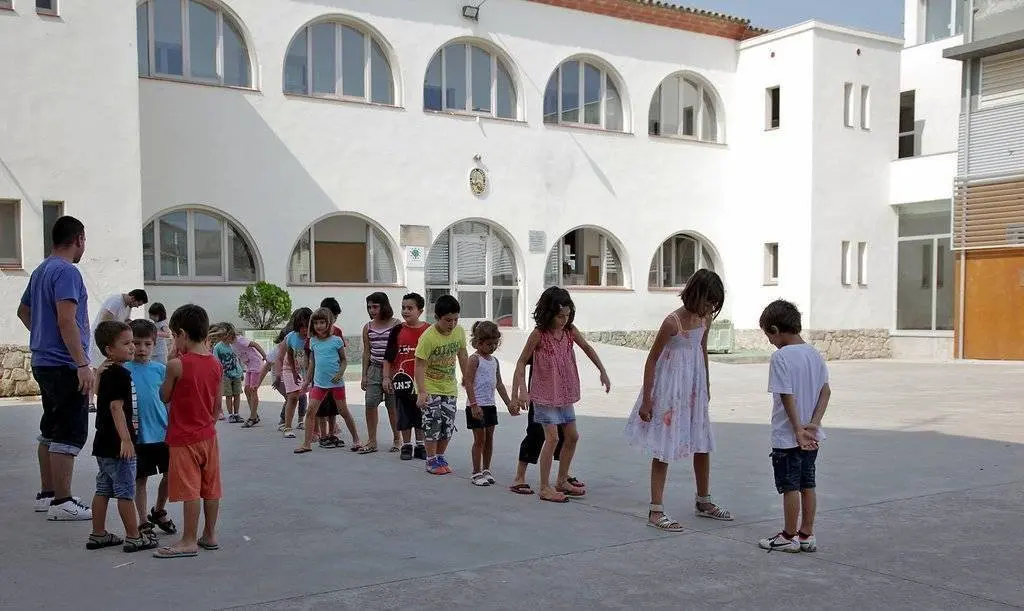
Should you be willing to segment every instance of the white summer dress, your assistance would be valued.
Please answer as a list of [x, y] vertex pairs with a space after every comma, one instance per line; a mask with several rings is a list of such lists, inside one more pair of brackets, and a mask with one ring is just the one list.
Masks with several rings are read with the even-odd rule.
[[669, 316], [674, 320], [678, 332], [668, 340], [655, 366], [652, 400], [653, 413], [650, 423], [640, 420], [639, 411], [643, 402], [642, 390], [627, 421], [625, 433], [629, 445], [641, 449], [645, 454], [664, 462], [680, 460], [696, 453], [711, 453], [714, 449], [714, 440], [711, 428], [706, 368], [702, 346], [706, 326], [683, 331], [678, 316], [674, 313]]

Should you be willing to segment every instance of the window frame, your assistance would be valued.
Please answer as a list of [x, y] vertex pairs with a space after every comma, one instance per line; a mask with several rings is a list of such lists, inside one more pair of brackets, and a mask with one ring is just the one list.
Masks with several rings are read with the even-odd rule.
[[[911, 127], [910, 131], [900, 131], [900, 126], [901, 122], [898, 118], [898, 130], [897, 159], [904, 159], [913, 158], [919, 156], [919, 152], [917, 149], [916, 107], [916, 90], [901, 91], [900, 96], [900, 114], [904, 108], [903, 101], [905, 95], [911, 102], [909, 108], [912, 114]], [[912, 142], [910, 155], [902, 155], [900, 148], [900, 143], [905, 137], [910, 137]]]
[[[593, 61], [586, 57], [571, 57], [561, 62], [548, 80], [548, 86], [557, 74], [556, 121], [547, 120], [546, 115], [542, 116], [542, 124], [547, 125], [556, 125], [575, 128], [603, 131], [614, 133], [628, 133], [628, 128], [626, 114], [626, 102], [622, 92], [624, 88], [621, 82], [612, 75], [614, 74], [600, 63]], [[578, 66], [578, 90], [579, 102], [577, 108], [580, 121], [566, 121], [562, 118], [565, 111], [562, 105], [564, 66], [570, 62], [576, 62]], [[585, 99], [585, 75], [587, 66], [598, 70], [601, 78], [599, 94], [599, 110], [600, 120], [599, 124], [585, 123], [586, 104]], [[622, 129], [617, 130], [607, 127], [608, 120], [607, 111], [607, 96], [609, 79], [611, 80], [620, 102], [620, 111], [622, 115]], [[546, 96], [547, 86], [544, 95]]]
[[765, 91], [765, 131], [773, 131], [781, 128], [781, 85], [774, 85], [776, 86], [767, 87]]
[[[547, 270], [545, 270], [544, 281], [545, 287], [552, 286], [559, 286], [568, 290], [591, 289], [630, 290], [631, 286], [626, 271], [626, 266], [621, 255], [622, 249], [618, 244], [608, 233], [601, 229], [582, 225], [563, 234], [548, 252], [546, 261], [550, 260], [551, 254], [557, 250], [557, 261], [558, 261], [556, 281], [553, 285], [547, 282]], [[564, 258], [565, 238], [570, 234], [588, 229], [597, 233], [599, 238], [600, 284], [595, 285], [583, 284], [577, 284], [569, 285], [565, 284], [564, 271], [562, 265]], [[607, 259], [609, 252], [609, 243], [618, 261], [622, 278], [622, 285], [608, 285], [608, 272]], [[577, 266], [581, 266], [581, 262], [577, 253]]]
[[39, 7], [39, 0], [36, 0], [36, 12], [38, 15], [49, 16], [59, 16], [59, 4], [60, 0], [50, 0], [52, 7], [48, 8]]
[[[478, 116], [503, 120], [520, 121], [519, 86], [514, 73], [509, 67], [509, 62], [500, 59], [497, 51], [486, 46], [468, 40], [445, 43], [431, 58], [424, 74], [424, 93], [427, 86], [426, 77], [435, 60], [440, 61], [440, 82], [441, 109], [426, 107], [426, 95], [424, 95], [423, 108], [425, 112], [470, 116]], [[465, 108], [449, 108], [447, 104], [447, 75], [448, 67], [444, 57], [448, 49], [455, 46], [463, 46], [465, 50]], [[489, 112], [473, 110], [473, 95], [472, 60], [473, 48], [477, 48], [490, 55], [490, 96], [491, 108]], [[498, 115], [498, 70], [500, 66], [508, 75], [513, 88], [511, 101], [512, 117], [505, 117]]]
[[51, 232], [53, 228], [47, 228], [45, 222], [46, 215], [45, 212], [47, 206], [57, 206], [57, 213], [56, 218], [64, 217], [65, 209], [65, 202], [56, 200], [45, 200], [42, 202], [43, 212], [42, 218], [43, 222], [43, 257], [45, 258], [51, 245], [52, 239]]
[[[648, 135], [717, 144], [722, 144], [720, 114], [721, 109], [715, 89], [701, 79], [695, 77], [691, 74], [683, 73], [671, 75], [662, 80], [655, 89], [654, 96], [658, 96], [659, 106], [658, 133], [651, 133], [650, 117], [648, 123]], [[684, 124], [683, 117], [685, 108], [682, 103], [682, 89], [687, 83], [697, 91], [698, 107], [693, 119], [694, 135], [688, 135], [683, 133], [669, 134], [664, 133], [661, 123], [661, 117], [664, 113], [664, 86], [669, 80], [674, 80], [680, 92], [680, 103], [677, 111], [678, 129], [682, 130]], [[703, 134], [705, 113], [705, 96], [711, 101], [715, 120], [714, 133], [710, 138]]]
[[[695, 254], [694, 260], [695, 264], [694, 273], [701, 269], [715, 269], [714, 262], [714, 256], [710, 257], [710, 267], [704, 255], [706, 250], [710, 255], [712, 250], [708, 242], [696, 235], [685, 232], [678, 232], [669, 236], [660, 243], [655, 251], [652, 264], [648, 269], [648, 290], [679, 290], [685, 288], [686, 283], [679, 285], [674, 284], [666, 286], [664, 280], [664, 250], [666, 243], [671, 243], [673, 251], [670, 258], [671, 266], [669, 272], [669, 278], [676, 278], [676, 264], [678, 260], [677, 251], [677, 238], [685, 238], [694, 242]], [[658, 271], [656, 285], [650, 281], [650, 272], [656, 262]]]
[[918, 13], [920, 30], [918, 34], [918, 44], [926, 44], [942, 40], [961, 35], [964, 31], [965, 21], [965, 12], [960, 6], [963, 0], [943, 0], [949, 3], [950, 7], [950, 21], [946, 26], [945, 34], [929, 39], [928, 18], [929, 0], [920, 0]]
[[[148, 65], [146, 74], [140, 74], [139, 78], [148, 78], [217, 86], [253, 91], [257, 90], [255, 64], [252, 46], [246, 38], [240, 21], [226, 11], [222, 5], [207, 0], [180, 0], [182, 45], [182, 75], [160, 72], [156, 71], [156, 48], [154, 0], [144, 0], [136, 4], [136, 9], [142, 5], [147, 5]], [[215, 69], [218, 75], [216, 79], [191, 76], [191, 39], [189, 5], [192, 1], [202, 5], [216, 14], [216, 46]], [[245, 50], [248, 61], [248, 86], [225, 83], [224, 28], [229, 22], [233, 25]]]
[[[392, 244], [386, 237], [386, 232], [369, 219], [353, 214], [340, 213], [327, 216], [319, 219], [307, 227], [299, 236], [288, 255], [289, 260], [287, 274], [287, 284], [291, 286], [367, 286], [396, 287], [403, 286], [399, 272], [400, 261]], [[316, 250], [315, 229], [316, 225], [326, 220], [337, 217], [345, 217], [362, 221], [366, 226], [366, 252], [365, 263], [367, 282], [350, 282], [316, 281]], [[302, 241], [304, 237], [308, 238], [309, 248], [309, 274], [310, 280], [305, 282], [292, 280], [291, 259], [296, 249]], [[395, 282], [391, 283], [387, 282], [377, 281], [375, 277], [375, 250], [374, 245], [379, 243], [384, 246], [391, 254], [391, 259], [394, 269]], [[386, 239], [379, 241], [374, 231], [379, 231]]]
[[[143, 234], [147, 227], [153, 226], [153, 255], [154, 265], [152, 278], [143, 278], [146, 284], [229, 285], [248, 285], [263, 279], [263, 273], [259, 255], [252, 240], [235, 221], [216, 211], [205, 208], [188, 207], [165, 210], [154, 216], [142, 228]], [[181, 212], [186, 213], [186, 251], [188, 276], [165, 276], [161, 273], [159, 221], [165, 216]], [[220, 242], [222, 272], [221, 276], [197, 276], [196, 271], [195, 213], [206, 215], [219, 221], [221, 237]], [[232, 251], [230, 232], [237, 233], [246, 246], [254, 264], [254, 278], [250, 280], [231, 280]]]
[[[282, 73], [282, 93], [287, 96], [302, 96], [320, 99], [336, 100], [392, 107], [398, 107], [399, 92], [394, 59], [388, 51], [389, 47], [383, 38], [370, 29], [358, 23], [335, 18], [308, 23], [293, 36], [285, 51], [285, 61]], [[333, 25], [334, 45], [335, 93], [314, 92], [313, 77], [314, 63], [312, 30], [316, 25]], [[363, 96], [358, 96], [344, 94], [343, 31], [344, 26], [356, 31], [363, 35]], [[306, 90], [302, 92], [286, 90], [287, 82], [284, 73], [287, 69], [287, 57], [301, 33], [305, 35], [305, 68]], [[390, 80], [391, 102], [373, 101], [373, 43], [378, 46], [387, 63]]]
[[21, 201], [16, 199], [5, 199], [0, 199], [0, 204], [9, 204], [13, 206], [14, 214], [14, 257], [0, 257], [0, 270], [20, 270], [24, 269], [23, 237], [22, 234], [22, 209]]

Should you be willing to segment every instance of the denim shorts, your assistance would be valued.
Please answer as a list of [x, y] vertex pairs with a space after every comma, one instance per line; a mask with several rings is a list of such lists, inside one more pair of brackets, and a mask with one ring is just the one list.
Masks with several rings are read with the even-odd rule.
[[573, 405], [557, 406], [549, 406], [533, 403], [533, 417], [535, 423], [543, 425], [562, 425], [572, 423], [576, 421], [576, 417]]
[[815, 488], [815, 464], [818, 450], [803, 450], [798, 447], [784, 449], [773, 449], [770, 455], [772, 460], [776, 489], [781, 494]]
[[96, 478], [96, 495], [109, 498], [116, 498], [120, 500], [131, 500], [135, 498], [136, 458], [126, 459], [97, 457], [99, 471]]

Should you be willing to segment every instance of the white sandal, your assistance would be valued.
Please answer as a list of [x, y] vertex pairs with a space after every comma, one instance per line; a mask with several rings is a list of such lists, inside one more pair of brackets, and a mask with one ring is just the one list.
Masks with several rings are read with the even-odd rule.
[[[709, 495], [704, 497], [700, 496], [695, 496], [695, 516], [702, 517], [722, 521], [733, 521], [734, 517], [729, 511], [717, 505], [712, 497]], [[699, 509], [701, 504], [710, 505], [712, 509], [703, 510]]]
[[485, 476], [481, 473], [474, 473], [471, 478], [471, 483], [476, 486], [484, 487], [486, 486], [490, 486], [490, 483]]
[[[647, 523], [648, 527], [656, 528], [662, 531], [667, 532], [676, 533], [683, 532], [683, 527], [676, 521], [664, 512], [664, 506], [652, 504], [649, 507], [649, 515]], [[650, 522], [650, 513], [662, 513], [661, 517], [655, 522]]]

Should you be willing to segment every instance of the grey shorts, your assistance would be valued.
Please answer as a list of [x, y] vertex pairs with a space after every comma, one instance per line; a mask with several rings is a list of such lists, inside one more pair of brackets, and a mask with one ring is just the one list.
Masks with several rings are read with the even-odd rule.
[[366, 372], [367, 384], [365, 392], [365, 407], [368, 409], [376, 409], [383, 402], [387, 409], [391, 410], [395, 409], [395, 399], [393, 394], [384, 393], [383, 382], [383, 366], [371, 364]]
[[534, 422], [543, 425], [562, 425], [572, 423], [576, 421], [576, 417], [573, 405], [559, 406], [547, 406], [535, 403], [533, 404], [533, 411]]
[[457, 409], [456, 396], [428, 395], [426, 408], [423, 410], [422, 419], [425, 440], [433, 442], [451, 439], [456, 430], [455, 419]]
[[99, 471], [96, 478], [96, 495], [109, 498], [116, 498], [120, 500], [131, 500], [135, 498], [136, 458], [126, 459], [97, 457]]

